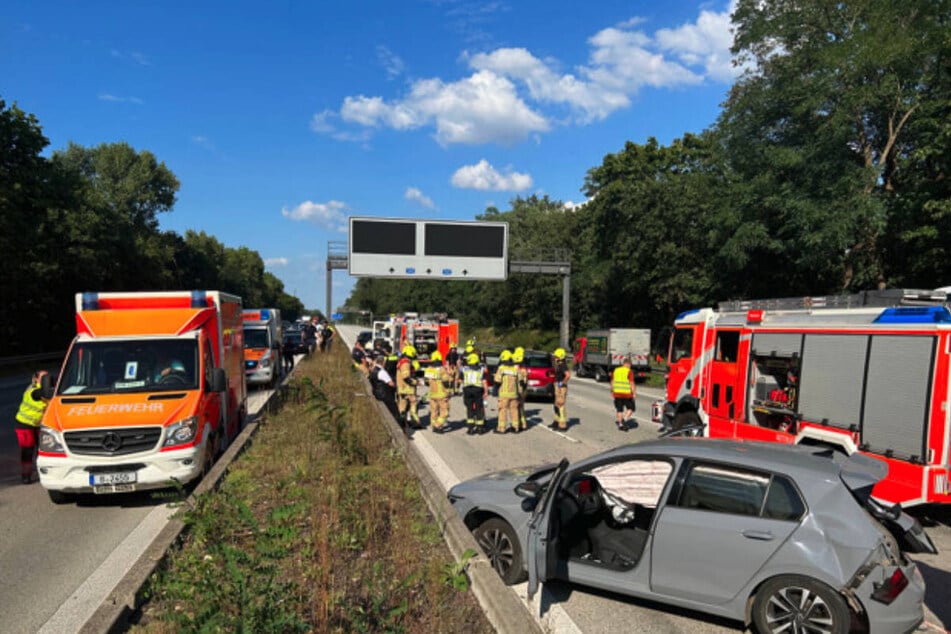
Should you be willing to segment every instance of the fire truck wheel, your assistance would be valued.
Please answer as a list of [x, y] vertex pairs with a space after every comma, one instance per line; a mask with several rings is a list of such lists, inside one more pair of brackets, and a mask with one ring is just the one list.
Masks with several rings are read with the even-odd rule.
[[699, 426], [703, 424], [697, 412], [692, 410], [677, 412], [673, 419], [672, 426], [673, 430], [679, 430], [688, 427]]

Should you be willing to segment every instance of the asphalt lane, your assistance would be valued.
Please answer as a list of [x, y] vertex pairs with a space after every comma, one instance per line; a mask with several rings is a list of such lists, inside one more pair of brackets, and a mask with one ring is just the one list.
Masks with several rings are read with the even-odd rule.
[[[104, 572], [99, 569], [119, 547], [132, 555], [143, 552], [149, 542], [135, 530], [154, 509], [165, 505], [170, 517], [176, 510], [149, 492], [118, 495], [80, 496], [74, 504], [54, 505], [40, 484], [21, 485], [19, 473], [19, 454], [13, 427], [14, 416], [29, 376], [0, 380], [0, 420], [4, 421], [0, 435], [0, 572], [0, 630], [5, 634], [36, 633], [56, 615], [58, 632], [77, 631], [83, 621], [70, 620], [73, 614], [82, 615], [95, 609], [126, 572], [124, 568]], [[270, 393], [266, 390], [249, 390], [248, 412], [256, 414]], [[62, 619], [60, 610], [76, 604], [80, 607]]]
[[[661, 390], [638, 386], [636, 419], [639, 427], [626, 432], [616, 430], [613, 404], [608, 385], [589, 379], [572, 379], [569, 383], [567, 414], [570, 426], [566, 432], [551, 430], [547, 425], [553, 421], [552, 404], [531, 400], [525, 405], [530, 429], [518, 434], [467, 436], [464, 423], [465, 415], [460, 396], [450, 400], [450, 432], [438, 436], [428, 429], [413, 431], [413, 437], [422, 453], [431, 455], [428, 460], [447, 487], [456, 482], [506, 468], [554, 463], [564, 458], [574, 461], [623, 444], [657, 438], [659, 425], [650, 422], [650, 404], [664, 395]], [[569, 584], [546, 583], [548, 601], [564, 610], [571, 622], [547, 623], [552, 631], [593, 633], [631, 630], [634, 623], [638, 632], [725, 633], [743, 631], [743, 625], [702, 614]], [[916, 556], [928, 587], [925, 631], [942, 631], [951, 624], [951, 598], [946, 590], [951, 584], [951, 529], [946, 514], [926, 529], [939, 549], [939, 556]], [[339, 330], [344, 340], [352, 342], [361, 327], [341, 326]], [[497, 399], [490, 397], [487, 418], [493, 426], [497, 420]], [[420, 410], [424, 425], [428, 425], [428, 409], [423, 405]], [[524, 584], [512, 590], [525, 596]]]

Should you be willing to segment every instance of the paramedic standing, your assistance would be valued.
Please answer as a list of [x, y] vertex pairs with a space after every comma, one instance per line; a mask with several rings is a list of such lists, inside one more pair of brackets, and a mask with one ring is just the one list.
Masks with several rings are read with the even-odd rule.
[[40, 370], [33, 374], [30, 385], [25, 390], [16, 416], [15, 430], [20, 448], [21, 480], [23, 484], [30, 484], [32, 481], [38, 444], [39, 428], [42, 417], [49, 401], [42, 397], [42, 379], [48, 372]]
[[[616, 425], [620, 431], [626, 431], [630, 428], [637, 428], [637, 422], [632, 419], [635, 408], [636, 389], [633, 371], [631, 369], [631, 358], [625, 355], [622, 366], [615, 368], [612, 374], [611, 388], [616, 412]], [[629, 422], [634, 423], [629, 428]]]

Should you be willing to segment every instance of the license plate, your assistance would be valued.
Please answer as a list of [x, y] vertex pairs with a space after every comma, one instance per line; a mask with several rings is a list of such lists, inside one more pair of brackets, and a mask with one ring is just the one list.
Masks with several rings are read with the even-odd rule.
[[536, 386], [540, 385], [541, 382], [538, 380], [529, 380], [528, 383], [529, 386]]
[[106, 485], [94, 486], [93, 490], [95, 494], [103, 494], [127, 492], [133, 492], [136, 488], [134, 484], [116, 484], [112, 485]]
[[133, 483], [137, 480], [135, 471], [126, 471], [125, 472], [103, 473], [90, 474], [90, 485], [96, 486], [101, 485], [112, 485]]

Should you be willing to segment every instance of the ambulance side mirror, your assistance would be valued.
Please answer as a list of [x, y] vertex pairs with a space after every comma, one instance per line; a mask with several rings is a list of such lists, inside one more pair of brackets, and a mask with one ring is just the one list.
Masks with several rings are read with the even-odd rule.
[[208, 387], [210, 392], [214, 392], [217, 393], [226, 391], [227, 387], [227, 377], [223, 368], [214, 368], [212, 371], [210, 383]]
[[41, 378], [40, 384], [41, 394], [41, 398], [48, 400], [52, 398], [54, 394], [54, 387], [51, 376], [48, 374], [44, 374]]

